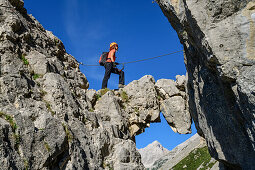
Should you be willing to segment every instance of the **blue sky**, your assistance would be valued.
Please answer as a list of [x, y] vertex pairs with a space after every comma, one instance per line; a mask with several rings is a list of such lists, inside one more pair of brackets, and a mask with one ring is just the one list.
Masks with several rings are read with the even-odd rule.
[[[168, 21], [158, 6], [150, 0], [99, 0], [95, 1], [89, 0], [26, 0], [25, 3], [28, 13], [33, 15], [45, 28], [62, 40], [66, 48], [67, 52], [74, 56], [77, 60], [86, 64], [98, 64], [98, 59], [103, 51], [108, 51], [110, 42], [116, 41], [119, 45], [119, 52], [116, 54], [118, 62], [127, 62], [156, 56], [176, 51], [183, 49], [182, 48], [176, 33], [172, 28]], [[125, 80], [127, 84], [134, 80], [139, 79], [145, 75], [152, 75], [156, 81], [163, 78], [174, 79], [177, 74], [182, 75], [186, 73], [182, 52], [177, 54], [143, 62], [130, 64], [125, 66]], [[144, 147], [155, 140], [158, 140], [166, 148], [171, 149], [178, 144], [188, 139], [191, 135], [180, 135], [173, 132], [164, 120], [162, 123], [151, 124], [151, 127], [146, 129], [146, 132], [136, 137], [138, 148]], [[87, 67], [81, 66], [80, 68], [87, 78], [90, 84], [90, 88], [97, 90], [101, 88], [102, 81], [104, 74], [104, 67]], [[108, 82], [108, 87], [115, 90], [118, 86], [118, 75], [112, 75]]]

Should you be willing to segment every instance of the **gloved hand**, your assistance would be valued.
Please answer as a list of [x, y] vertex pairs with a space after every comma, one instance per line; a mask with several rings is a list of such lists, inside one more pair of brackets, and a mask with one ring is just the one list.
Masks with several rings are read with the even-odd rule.
[[115, 65], [119, 65], [119, 63], [117, 62], [115, 62]]
[[116, 62], [115, 62], [113, 62], [113, 67], [117, 67], [115, 66], [120, 64]]

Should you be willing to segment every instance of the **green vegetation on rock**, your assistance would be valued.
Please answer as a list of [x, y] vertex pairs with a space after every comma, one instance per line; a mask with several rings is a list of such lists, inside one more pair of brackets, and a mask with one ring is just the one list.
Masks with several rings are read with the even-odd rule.
[[66, 135], [68, 139], [68, 142], [71, 142], [73, 140], [73, 136], [69, 130], [67, 126], [67, 124], [66, 126], [63, 122], [62, 125], [64, 128]]
[[41, 75], [37, 74], [33, 74], [33, 79], [35, 80], [41, 77]]
[[27, 59], [26, 59], [24, 54], [22, 54], [21, 58], [23, 62], [25, 65], [29, 65], [29, 63]]
[[24, 169], [27, 170], [29, 169], [29, 164], [27, 159], [24, 159]]
[[44, 145], [46, 150], [49, 152], [51, 151], [51, 149], [49, 145], [46, 141], [44, 141]]
[[89, 112], [94, 112], [94, 109], [90, 108], [89, 107]]
[[129, 98], [126, 92], [125, 91], [121, 91], [120, 96], [124, 102], [128, 102]]
[[113, 170], [113, 167], [110, 167], [112, 166], [104, 161], [103, 164], [103, 168], [106, 169]]
[[98, 101], [101, 97], [101, 95], [97, 94], [96, 94], [95, 98], [96, 96], [96, 101]]
[[157, 95], [157, 99], [160, 101], [162, 98], [160, 95]]
[[98, 92], [100, 93], [95, 95], [97, 96], [94, 97], [96, 97], [96, 101], [100, 100], [101, 97], [109, 91], [111, 90], [107, 88], [104, 89], [102, 89]]
[[135, 107], [134, 110], [136, 113], [139, 113], [139, 109]]
[[13, 132], [15, 132], [17, 128], [17, 125], [14, 121], [12, 116], [5, 114], [4, 117], [5, 115], [5, 120], [8, 121], [11, 126]]
[[14, 139], [15, 143], [14, 147], [15, 147], [16, 150], [18, 150], [19, 145], [21, 141], [21, 137], [17, 131], [18, 126], [17, 125], [12, 116], [6, 114], [2, 112], [0, 112], [0, 117], [3, 118], [8, 122], [9, 122], [10, 125], [12, 129]]
[[217, 162], [215, 161], [211, 161], [211, 157], [208, 151], [208, 148], [206, 147], [202, 147], [204, 148], [198, 148], [194, 149], [191, 153], [177, 164], [171, 169], [176, 170], [181, 170], [185, 169], [192, 170], [196, 170], [199, 166], [200, 168], [200, 170], [205, 170], [209, 168], [209, 169]]
[[46, 91], [42, 90], [40, 90], [40, 97], [42, 98], [48, 93]]
[[55, 114], [55, 112], [53, 111], [49, 102], [44, 100], [45, 104], [46, 104], [46, 108], [47, 108], [50, 113], [51, 111], [52, 116], [56, 115]]
[[102, 96], [107, 93], [110, 89], [106, 88], [104, 89], [103, 89], [100, 91], [101, 95]]

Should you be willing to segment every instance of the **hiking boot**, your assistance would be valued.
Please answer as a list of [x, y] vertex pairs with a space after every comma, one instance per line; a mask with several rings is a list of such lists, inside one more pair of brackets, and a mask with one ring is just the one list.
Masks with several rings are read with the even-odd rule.
[[119, 89], [126, 87], [125, 86], [125, 85], [120, 84], [118, 85]]

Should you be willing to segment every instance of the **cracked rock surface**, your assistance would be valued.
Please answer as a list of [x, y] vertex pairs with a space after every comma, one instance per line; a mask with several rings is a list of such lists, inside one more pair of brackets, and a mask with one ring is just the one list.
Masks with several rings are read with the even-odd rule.
[[160, 7], [172, 26], [176, 31], [184, 49], [185, 62], [187, 70], [187, 98], [189, 109], [199, 134], [205, 137], [211, 155], [216, 159], [224, 163], [225, 167], [229, 169], [254, 169], [255, 165], [255, 99], [255, 78], [254, 74], [255, 62], [255, 22], [254, 18], [255, 12], [255, 4], [254, 0], [220, 0], [216, 1], [206, 0], [157, 0]]
[[147, 75], [138, 80], [133, 81], [122, 89], [117, 91], [95, 90], [89, 89], [89, 84], [84, 74], [80, 72], [78, 63], [73, 56], [66, 53], [63, 43], [49, 31], [45, 30], [42, 26], [32, 15], [28, 15], [23, 6], [24, 2], [20, 0], [0, 0], [0, 4], [11, 8], [0, 8], [0, 163], [2, 169], [38, 169], [42, 170], [53, 169], [125, 169], [136, 170], [145, 169], [141, 161], [141, 157], [135, 147], [135, 136], [141, 133], [153, 122], [160, 122], [159, 112], [162, 111], [170, 126], [178, 133], [190, 133], [191, 118], [187, 111], [187, 98], [185, 94], [186, 76], [178, 76], [176, 82], [169, 80], [160, 80], [156, 83], [152, 76]]

